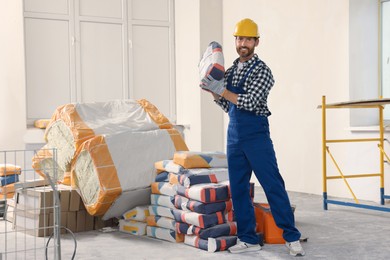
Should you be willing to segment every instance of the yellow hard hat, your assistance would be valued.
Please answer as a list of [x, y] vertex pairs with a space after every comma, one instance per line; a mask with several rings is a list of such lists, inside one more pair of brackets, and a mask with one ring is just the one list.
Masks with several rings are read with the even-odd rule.
[[257, 24], [252, 20], [247, 18], [240, 21], [236, 24], [235, 30], [233, 35], [235, 36], [252, 37], [259, 37], [258, 28]]

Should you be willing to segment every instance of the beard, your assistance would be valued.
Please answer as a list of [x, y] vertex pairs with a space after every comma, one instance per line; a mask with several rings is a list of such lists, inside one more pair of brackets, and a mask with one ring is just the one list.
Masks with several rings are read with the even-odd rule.
[[254, 48], [246, 47], [237, 47], [236, 50], [240, 58], [245, 59], [249, 58], [250, 57], [254, 54]]

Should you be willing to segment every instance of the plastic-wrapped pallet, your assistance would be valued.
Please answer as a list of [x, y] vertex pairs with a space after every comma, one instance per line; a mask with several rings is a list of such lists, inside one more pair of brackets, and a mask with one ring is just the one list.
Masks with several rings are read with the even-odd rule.
[[[155, 161], [171, 157], [175, 150], [188, 150], [182, 137], [165, 116], [159, 112], [155, 106], [146, 100], [116, 100], [107, 102], [67, 104], [58, 108], [53, 115], [45, 133], [45, 138], [48, 147], [57, 148], [57, 159], [58, 167], [67, 173], [71, 169], [71, 182], [78, 190], [88, 211], [92, 215], [104, 215], [103, 218], [116, 217], [128, 209], [123, 204], [122, 198], [130, 199], [134, 197], [132, 206], [142, 205], [150, 195], [150, 184], [153, 180], [155, 173], [152, 167]], [[45, 156], [35, 165], [41, 167], [43, 161], [50, 165], [50, 156]]]
[[[173, 129], [173, 126], [165, 116], [159, 112], [155, 106], [146, 100], [115, 100], [107, 102], [77, 103], [64, 105], [57, 108], [52, 117], [45, 131], [45, 140], [50, 148], [56, 148], [58, 151], [57, 162], [59, 167], [64, 171], [68, 171], [72, 160], [77, 150], [83, 142], [98, 135], [107, 135], [124, 132], [130, 129], [134, 131], [144, 131], [160, 129]], [[179, 138], [173, 135], [172, 138]]]
[[100, 135], [86, 141], [81, 145], [72, 164], [72, 181], [79, 190], [88, 211], [92, 215], [100, 215], [105, 214], [108, 209], [115, 200], [124, 192], [148, 187], [153, 182], [155, 177], [154, 162], [172, 155], [177, 149], [181, 149], [184, 142], [175, 143], [171, 135], [180, 133], [170, 131], [177, 131], [174, 129], [156, 129], [158, 130], [140, 131], [134, 131], [130, 130], [120, 133], [109, 135]]

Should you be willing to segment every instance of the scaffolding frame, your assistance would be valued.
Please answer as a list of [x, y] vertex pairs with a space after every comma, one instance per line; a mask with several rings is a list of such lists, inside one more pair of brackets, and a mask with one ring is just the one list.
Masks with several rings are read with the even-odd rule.
[[[322, 112], [322, 158], [323, 166], [322, 164], [323, 180], [323, 206], [324, 210], [328, 210], [328, 204], [334, 204], [344, 206], [348, 206], [379, 211], [390, 212], [390, 208], [388, 207], [363, 204], [358, 201], [347, 180], [349, 178], [380, 177], [380, 204], [385, 205], [385, 199], [390, 199], [390, 195], [385, 195], [384, 186], [384, 169], [385, 157], [390, 163], [390, 159], [384, 149], [384, 120], [383, 113], [384, 105], [390, 104], [390, 99], [375, 99], [355, 101], [343, 102], [330, 104], [326, 104], [326, 97], [322, 95], [322, 104], [317, 108], [321, 108]], [[326, 109], [338, 109], [340, 108], [347, 108], [351, 109], [358, 108], [365, 108], [378, 109], [379, 117], [379, 138], [331, 139], [327, 139], [326, 128]], [[330, 151], [328, 144], [333, 143], [350, 143], [353, 142], [378, 142], [380, 170], [379, 173], [355, 174], [344, 175], [337, 162]], [[350, 192], [355, 202], [348, 202], [332, 199], [328, 199], [327, 188], [327, 181], [337, 179], [342, 179]], [[340, 175], [338, 176], [327, 176], [327, 156], [328, 154]]]

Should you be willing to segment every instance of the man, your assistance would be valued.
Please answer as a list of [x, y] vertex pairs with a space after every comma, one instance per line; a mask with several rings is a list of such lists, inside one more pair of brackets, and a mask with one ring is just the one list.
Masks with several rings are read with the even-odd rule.
[[228, 127], [227, 144], [227, 152], [229, 175], [233, 205], [238, 228], [237, 237], [237, 244], [228, 250], [232, 253], [237, 253], [260, 250], [259, 239], [255, 232], [256, 223], [253, 206], [250, 196], [250, 179], [253, 171], [264, 190], [275, 221], [278, 227], [283, 229], [283, 236], [292, 256], [303, 256], [305, 253], [299, 241], [301, 235], [295, 226], [294, 217], [282, 177], [279, 172], [272, 141], [270, 137], [268, 118], [271, 114], [267, 106], [267, 98], [274, 81], [271, 71], [267, 66], [254, 52], [259, 43], [258, 25], [250, 19], [243, 19], [237, 23], [234, 34], [236, 49], [239, 56], [225, 74], [224, 80], [218, 81], [211, 78], [203, 80], [200, 86], [205, 90], [212, 92], [215, 101], [228, 114], [230, 119]]

